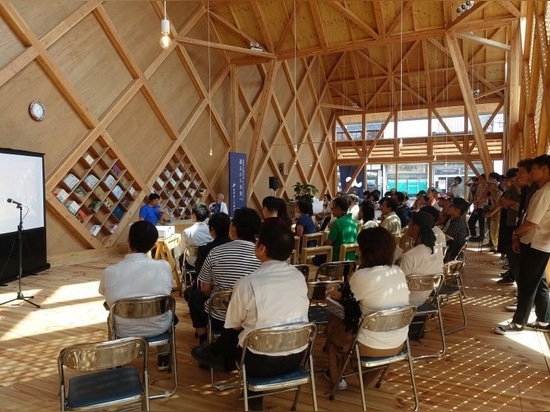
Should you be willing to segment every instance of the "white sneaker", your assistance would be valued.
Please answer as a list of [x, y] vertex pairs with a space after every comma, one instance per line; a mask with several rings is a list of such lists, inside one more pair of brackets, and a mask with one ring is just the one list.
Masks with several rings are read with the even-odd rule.
[[507, 264], [508, 264], [508, 260], [505, 258], [500, 258], [492, 262], [495, 265], [501, 266]]
[[514, 303], [506, 306], [505, 305], [505, 309], [506, 311], [515, 312], [517, 308], [517, 302]]

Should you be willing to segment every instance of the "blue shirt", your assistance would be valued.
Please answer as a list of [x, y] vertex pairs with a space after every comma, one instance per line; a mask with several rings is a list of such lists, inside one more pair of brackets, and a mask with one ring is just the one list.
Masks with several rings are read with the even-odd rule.
[[158, 222], [159, 218], [164, 214], [159, 210], [160, 208], [159, 204], [158, 206], [152, 207], [149, 205], [144, 205], [140, 208], [139, 217], [142, 219], [151, 223], [156, 226]]

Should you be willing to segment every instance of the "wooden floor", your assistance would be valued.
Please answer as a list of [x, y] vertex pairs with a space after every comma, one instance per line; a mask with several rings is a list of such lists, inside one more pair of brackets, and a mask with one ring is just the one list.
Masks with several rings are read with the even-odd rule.
[[[469, 325], [467, 329], [447, 337], [448, 351], [443, 358], [415, 361], [415, 369], [420, 399], [420, 410], [495, 411], [533, 411], [550, 410], [550, 381], [547, 335], [535, 332], [525, 332], [514, 337], [499, 336], [492, 332], [492, 326], [510, 320], [511, 313], [503, 311], [503, 306], [514, 301], [513, 286], [500, 286], [495, 283], [500, 269], [491, 264], [497, 255], [468, 250], [465, 276], [468, 298], [466, 302]], [[56, 359], [61, 348], [75, 342], [98, 341], [106, 338], [105, 320], [106, 313], [102, 306], [103, 299], [97, 294], [98, 280], [103, 269], [120, 258], [55, 267], [38, 275], [24, 277], [22, 283], [25, 296], [35, 295], [33, 301], [41, 305], [40, 310], [21, 300], [0, 306], [0, 411], [52, 411], [59, 410]], [[177, 411], [242, 410], [242, 403], [235, 404], [233, 391], [219, 392], [211, 390], [208, 371], [198, 368], [189, 353], [196, 344], [185, 301], [178, 296], [177, 312], [180, 319], [177, 335], [180, 387], [172, 398], [152, 401], [152, 410]], [[380, 389], [368, 387], [367, 400], [369, 410], [411, 410], [413, 405], [406, 365], [391, 368]], [[337, 392], [336, 400], [330, 402], [326, 395], [328, 384], [321, 374], [316, 376], [319, 410], [332, 411], [360, 410], [360, 399], [355, 380], [349, 380], [349, 390]], [[439, 346], [437, 322], [432, 320], [426, 336], [420, 343], [413, 343], [413, 352], [436, 351]], [[291, 394], [266, 397], [264, 404], [266, 410], [289, 410]], [[168, 387], [168, 374], [158, 372], [152, 363], [151, 374], [153, 389]], [[16, 297], [17, 282], [0, 289], [0, 303]], [[320, 335], [316, 342], [315, 358], [316, 368], [326, 367], [327, 363], [320, 349], [324, 339]], [[457, 304], [445, 307], [445, 323], [451, 326], [458, 321]], [[298, 410], [312, 410], [310, 392], [307, 388], [301, 395]]]

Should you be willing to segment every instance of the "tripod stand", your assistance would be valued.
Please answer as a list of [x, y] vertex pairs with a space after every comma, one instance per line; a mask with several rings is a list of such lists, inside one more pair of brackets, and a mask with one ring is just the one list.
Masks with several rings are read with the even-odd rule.
[[[16, 298], [0, 303], [0, 305], [8, 304], [8, 303], [19, 300], [22, 300], [36, 307], [37, 309], [41, 306], [29, 300], [34, 298], [34, 296], [29, 296], [27, 299], [22, 292], [21, 287], [21, 283], [23, 267], [22, 252], [22, 238], [23, 226], [22, 205], [18, 203], [16, 207], [19, 209], [18, 241], [19, 245], [19, 260], [18, 283], [18, 290]], [[11, 199], [7, 200], [10, 201]]]

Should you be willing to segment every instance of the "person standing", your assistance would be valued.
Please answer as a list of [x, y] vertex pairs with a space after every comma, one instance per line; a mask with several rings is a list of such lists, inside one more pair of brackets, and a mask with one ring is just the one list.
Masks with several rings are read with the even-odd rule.
[[[546, 280], [545, 271], [550, 255], [550, 155], [545, 154], [534, 158], [531, 170], [531, 180], [540, 187], [533, 195], [525, 212], [523, 221], [518, 228], [514, 231], [512, 248], [516, 253], [520, 252], [520, 269], [517, 281], [518, 291], [518, 305], [510, 324], [494, 328], [495, 333], [503, 335], [521, 332], [525, 329], [535, 330], [545, 332], [550, 332], [550, 316], [549, 293], [548, 285]], [[536, 322], [528, 323], [529, 316], [534, 303], [535, 308]]]
[[157, 193], [152, 193], [147, 197], [148, 203], [144, 205], [140, 208], [139, 215], [139, 220], [149, 222], [155, 226], [156, 226], [161, 218], [165, 220], [169, 219], [169, 215], [160, 207], [160, 197]]
[[[474, 209], [468, 221], [468, 224], [470, 232], [470, 240], [482, 242], [485, 237], [485, 219], [483, 216], [485, 209], [488, 204], [488, 199], [487, 186], [485, 174], [481, 174], [478, 178], [478, 183], [475, 190], [472, 201], [474, 205]], [[479, 223], [479, 237], [476, 233], [476, 223]]]
[[452, 194], [454, 198], [461, 197], [462, 188], [461, 183], [462, 185], [462, 179], [460, 176], [456, 176], [453, 181], [453, 182], [449, 188], [448, 192]]

